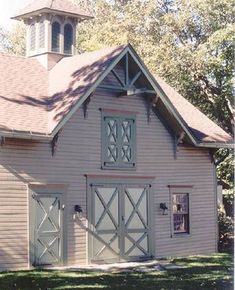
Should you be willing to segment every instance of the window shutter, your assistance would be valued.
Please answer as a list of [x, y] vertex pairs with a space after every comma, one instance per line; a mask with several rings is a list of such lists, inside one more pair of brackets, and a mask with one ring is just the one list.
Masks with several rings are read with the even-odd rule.
[[102, 128], [102, 164], [103, 168], [115, 168], [119, 169], [126, 168], [135, 168], [136, 158], [136, 143], [135, 122], [135, 118], [122, 116], [117, 116], [103, 115]]
[[42, 21], [39, 25], [39, 48], [44, 48], [45, 46], [45, 26], [43, 22]]
[[36, 49], [36, 27], [34, 23], [32, 26], [31, 24], [30, 31], [30, 50], [33, 51]]
[[104, 160], [105, 164], [118, 162], [117, 161], [118, 159], [118, 123], [116, 119], [114, 118], [104, 117], [104, 137], [103, 135], [104, 141]]

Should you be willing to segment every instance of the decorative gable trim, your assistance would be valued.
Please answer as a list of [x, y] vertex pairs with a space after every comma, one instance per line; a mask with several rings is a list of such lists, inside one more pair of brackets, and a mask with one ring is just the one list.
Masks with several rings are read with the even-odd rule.
[[52, 132], [51, 135], [54, 136], [67, 122], [73, 115], [83, 103], [94, 91], [98, 86], [117, 64], [122, 58], [128, 50], [128, 47], [125, 47], [124, 49], [116, 58], [108, 67], [97, 79], [94, 84], [90, 87], [78, 101], [70, 111], [59, 123]]
[[174, 107], [166, 95], [163, 91], [160, 86], [151, 74], [135, 52], [131, 45], [126, 46], [123, 50], [116, 58], [108, 67], [97, 79], [95, 82], [86, 92], [79, 100], [70, 111], [60, 122], [55, 128], [52, 133], [53, 137], [67, 122], [77, 110], [84, 102], [94, 91], [105, 78], [114, 68], [124, 56], [129, 54], [134, 60], [144, 75], [148, 80], [151, 85], [155, 90], [150, 93], [154, 93], [160, 97], [166, 107], [173, 115], [182, 128], [195, 146], [199, 145], [197, 140], [190, 131], [187, 125], [179, 114]]
[[[97, 78], [95, 81], [80, 98], [77, 102], [56, 126], [50, 134], [44, 134], [37, 132], [15, 131], [16, 130], [9, 131], [4, 129], [0, 130], [0, 136], [11, 138], [45, 140], [52, 140], [54, 137], [73, 115], [77, 111], [79, 107], [83, 106], [84, 114], [85, 118], [87, 115], [88, 100], [97, 88], [102, 88], [102, 81], [111, 73], [113, 74], [120, 86], [116, 86], [121, 95], [143, 94], [151, 96], [151, 99], [154, 95], [154, 103], [152, 103], [153, 107], [156, 105], [157, 100], [161, 99], [162, 103], [166, 109], [174, 118], [179, 126], [194, 146], [210, 148], [233, 148], [233, 144], [218, 142], [202, 142], [197, 139], [175, 107], [161, 87], [158, 82], [150, 72], [130, 44], [129, 45], [121, 47], [119, 53], [103, 72], [97, 74]], [[119, 77], [115, 70], [116, 65], [124, 58], [128, 60], [128, 57], [133, 59], [138, 69], [135, 75], [132, 75], [131, 79], [129, 79], [127, 73], [124, 80]], [[147, 79], [151, 87], [147, 89], [143, 88], [138, 89], [134, 87], [134, 83], [141, 77], [143, 76]], [[126, 60], [125, 66], [125, 70], [128, 71], [128, 63]], [[113, 90], [113, 85], [108, 88]]]

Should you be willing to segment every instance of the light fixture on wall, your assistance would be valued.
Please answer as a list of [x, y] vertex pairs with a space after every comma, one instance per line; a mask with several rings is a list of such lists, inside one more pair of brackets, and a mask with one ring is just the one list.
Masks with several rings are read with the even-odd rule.
[[166, 203], [160, 203], [160, 208], [162, 211], [162, 215], [167, 215], [168, 206], [167, 208]]
[[76, 205], [74, 206], [75, 216], [80, 219], [81, 217], [82, 219], [82, 215], [83, 211], [81, 206], [80, 205]]

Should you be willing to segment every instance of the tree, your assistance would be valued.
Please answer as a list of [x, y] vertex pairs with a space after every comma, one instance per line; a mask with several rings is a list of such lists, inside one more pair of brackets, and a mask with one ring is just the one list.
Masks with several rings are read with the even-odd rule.
[[10, 54], [21, 55], [25, 55], [26, 48], [25, 46], [26, 26], [22, 23], [17, 23], [12, 30], [13, 31], [7, 31], [2, 28], [0, 28], [0, 51], [2, 51]]

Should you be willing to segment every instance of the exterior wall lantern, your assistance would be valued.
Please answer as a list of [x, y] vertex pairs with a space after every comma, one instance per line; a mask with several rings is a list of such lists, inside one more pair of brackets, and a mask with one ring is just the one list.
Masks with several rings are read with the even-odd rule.
[[75, 213], [74, 218], [75, 220], [76, 217], [80, 219], [82, 218], [82, 215], [83, 211], [81, 206], [79, 205], [75, 205], [74, 208]]
[[167, 208], [166, 203], [160, 203], [160, 208], [162, 211], [162, 215], [167, 215], [168, 213], [167, 214], [168, 206]]

